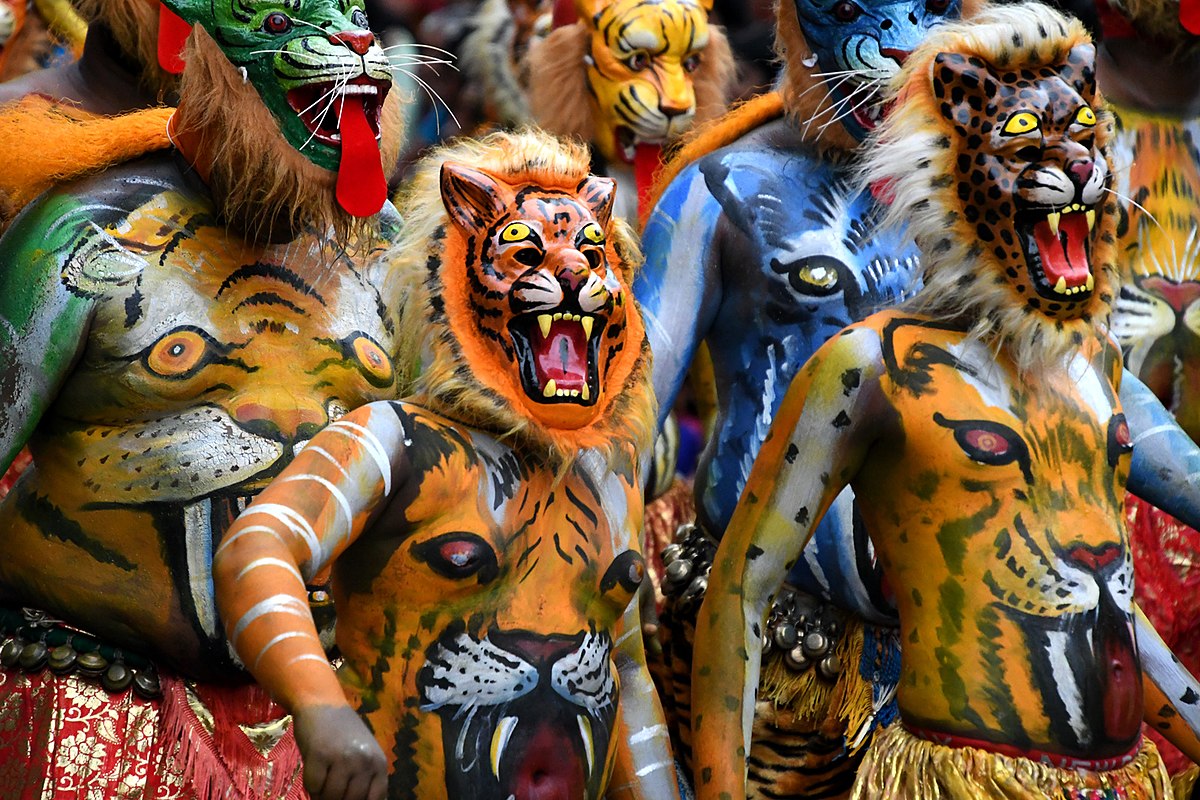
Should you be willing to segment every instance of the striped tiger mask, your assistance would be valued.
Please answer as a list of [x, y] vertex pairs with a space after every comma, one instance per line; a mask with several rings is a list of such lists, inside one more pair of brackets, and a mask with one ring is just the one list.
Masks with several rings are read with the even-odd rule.
[[459, 350], [454, 360], [466, 363], [500, 415], [502, 426], [538, 431], [563, 452], [601, 444], [616, 426], [630, 424], [617, 418], [643, 371], [644, 334], [640, 318], [628, 295], [626, 253], [610, 217], [615, 184], [610, 179], [588, 175], [566, 184], [529, 179], [516, 181], [448, 160], [441, 168], [441, 195], [449, 219], [440, 278], [446, 322]]
[[663, 0], [651, 3], [641, 0], [579, 0], [576, 8], [590, 35], [585, 57], [587, 86], [592, 99], [595, 130], [592, 141], [609, 162], [633, 163], [637, 144], [663, 145], [691, 128], [697, 105], [693, 74], [699, 69], [711, 36], [706, 16], [712, 0]]
[[364, 162], [372, 172], [378, 167], [381, 117], [384, 100], [391, 86], [390, 62], [370, 31], [362, 0], [166, 0], [165, 4], [189, 23], [203, 26], [229, 60], [254, 87], [277, 122], [285, 139], [315, 165], [329, 171], [345, 170], [347, 161]]

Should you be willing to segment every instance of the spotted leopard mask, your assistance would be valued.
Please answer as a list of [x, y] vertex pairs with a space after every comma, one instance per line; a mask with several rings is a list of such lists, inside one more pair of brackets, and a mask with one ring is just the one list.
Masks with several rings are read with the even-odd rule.
[[1077, 318], [1085, 312], [1096, 288], [1097, 271], [1092, 264], [1093, 250], [1102, 231], [1096, 219], [1103, 214], [1110, 177], [1107, 159], [1097, 141], [1101, 121], [1095, 79], [1095, 48], [1089, 43], [1072, 48], [1058, 64], [1035, 68], [996, 68], [975, 57], [943, 52], [933, 64], [932, 86], [938, 109], [962, 147], [955, 163], [953, 180], [963, 219], [970, 227], [977, 245], [990, 254], [999, 274], [994, 278], [1007, 284], [1013, 301], [1055, 319]]
[[[360, 0], [168, 0], [164, 4], [187, 22], [203, 26], [246, 81], [251, 82], [277, 122], [285, 139], [318, 167], [339, 173], [338, 196], [345, 206], [344, 195], [353, 196], [355, 183], [370, 182], [372, 189], [386, 192], [380, 159], [381, 116], [384, 100], [392, 84], [388, 60], [371, 31]], [[366, 213], [375, 213], [384, 200], [373, 190]]]
[[595, 132], [593, 143], [609, 163], [634, 163], [637, 145], [662, 145], [679, 136], [690, 127], [697, 108], [693, 75], [699, 67], [710, 37], [707, 16], [712, 0], [663, 0], [654, 3], [643, 0], [579, 0], [576, 8], [590, 35], [585, 58], [587, 84], [590, 90]]

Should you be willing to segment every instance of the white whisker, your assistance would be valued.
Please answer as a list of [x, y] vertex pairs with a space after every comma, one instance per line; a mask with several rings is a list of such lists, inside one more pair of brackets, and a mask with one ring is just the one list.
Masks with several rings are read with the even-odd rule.
[[402, 68], [397, 68], [413, 80], [418, 83], [430, 98], [435, 110], [436, 131], [440, 137], [440, 121], [436, 112], [437, 103], [440, 102], [456, 125], [461, 130], [462, 126], [452, 110], [441, 96], [429, 86], [430, 85], [418, 76], [411, 72]]

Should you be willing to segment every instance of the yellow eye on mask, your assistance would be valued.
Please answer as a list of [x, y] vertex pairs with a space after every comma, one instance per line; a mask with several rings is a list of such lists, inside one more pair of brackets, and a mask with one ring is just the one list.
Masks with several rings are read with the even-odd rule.
[[508, 243], [517, 242], [526, 240], [530, 238], [532, 231], [529, 225], [522, 222], [514, 222], [507, 225], [502, 231], [500, 235], [500, 241]]
[[603, 230], [595, 223], [589, 223], [582, 231], [583, 238], [588, 242], [595, 244], [600, 244], [604, 242], [605, 238]]
[[1080, 108], [1075, 117], [1075, 123], [1085, 126], [1090, 127], [1094, 126], [1097, 122], [1097, 118], [1093, 109], [1087, 106], [1084, 106]]
[[1009, 118], [1002, 129], [1002, 133], [1009, 136], [1025, 134], [1040, 129], [1040, 121], [1036, 115], [1030, 112], [1019, 112]]

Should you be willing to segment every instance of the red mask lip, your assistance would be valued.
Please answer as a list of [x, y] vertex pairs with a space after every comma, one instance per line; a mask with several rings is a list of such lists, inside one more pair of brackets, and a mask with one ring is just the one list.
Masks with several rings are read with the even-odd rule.
[[1036, 292], [1045, 299], [1067, 302], [1076, 302], [1089, 298], [1094, 290], [1095, 277], [1090, 263], [1091, 237], [1096, 212], [1094, 207], [1076, 203], [1048, 210], [1027, 210], [1019, 214], [1016, 225], [1025, 253], [1029, 271]]

